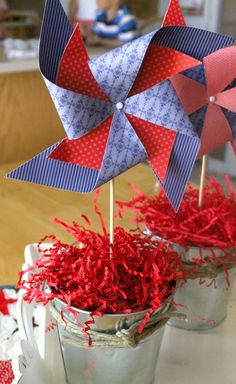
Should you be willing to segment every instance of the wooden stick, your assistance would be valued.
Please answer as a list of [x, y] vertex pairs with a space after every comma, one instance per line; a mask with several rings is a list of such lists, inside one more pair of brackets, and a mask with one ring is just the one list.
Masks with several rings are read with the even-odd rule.
[[156, 181], [155, 185], [154, 190], [156, 196], [159, 196], [161, 191], [161, 183], [160, 185], [159, 181]]
[[[110, 244], [114, 244], [114, 222], [115, 202], [115, 181], [113, 178], [110, 182]], [[111, 258], [112, 256], [112, 251], [111, 253]]]
[[205, 154], [202, 159], [201, 177], [200, 180], [199, 197], [198, 205], [201, 210], [203, 203], [203, 191], [205, 178], [206, 174], [206, 169], [207, 157]]

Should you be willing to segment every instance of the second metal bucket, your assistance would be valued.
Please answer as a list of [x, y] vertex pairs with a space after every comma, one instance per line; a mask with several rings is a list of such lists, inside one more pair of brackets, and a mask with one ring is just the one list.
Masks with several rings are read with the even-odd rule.
[[[107, 383], [112, 384], [153, 384], [155, 379], [155, 370], [164, 330], [164, 326], [142, 341], [134, 348], [111, 348], [104, 346], [104, 348], [82, 348], [77, 344], [76, 335], [69, 333], [64, 325], [60, 322], [58, 328], [67, 379], [68, 384], [103, 384]], [[104, 315], [102, 318], [94, 316], [95, 323], [91, 325], [91, 331], [113, 333], [117, 331], [117, 326], [122, 322], [122, 329], [129, 328], [133, 323], [143, 319], [147, 311], [125, 315]], [[59, 300], [54, 300], [54, 309], [59, 313], [63, 312], [63, 316], [71, 322], [75, 322], [75, 318], [68, 310], [65, 303]], [[84, 311], [74, 308], [73, 309], [78, 315], [79, 322], [84, 323], [91, 319], [89, 312]], [[169, 304], [164, 304], [156, 313], [163, 315], [169, 308]]]
[[[221, 323], [227, 316], [228, 303], [235, 279], [236, 269], [232, 268], [228, 270], [228, 277], [230, 285], [228, 286], [225, 272], [220, 272], [214, 277], [208, 277], [188, 279], [186, 285], [177, 288], [174, 298], [175, 303], [181, 305], [179, 310], [187, 316], [187, 322], [177, 318], [171, 319], [168, 324], [180, 328], [191, 330], [205, 330], [213, 327]], [[200, 259], [200, 251], [198, 247], [190, 247], [186, 252], [181, 246], [174, 244], [173, 246], [174, 250], [182, 254], [182, 259], [183, 263], [192, 263], [196, 259]], [[211, 252], [208, 248], [201, 251], [201, 258], [205, 259], [211, 255]], [[224, 256], [220, 249], [213, 249], [214, 252], [219, 258]]]

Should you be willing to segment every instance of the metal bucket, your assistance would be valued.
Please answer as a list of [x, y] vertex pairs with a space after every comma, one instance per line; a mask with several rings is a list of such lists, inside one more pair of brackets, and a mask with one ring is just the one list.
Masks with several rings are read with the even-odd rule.
[[[155, 370], [164, 330], [164, 325], [153, 334], [145, 339], [136, 348], [84, 348], [76, 345], [76, 335], [69, 333], [61, 323], [58, 323], [58, 328], [65, 368], [68, 384], [103, 384], [107, 383], [112, 384], [153, 384], [155, 379]], [[123, 315], [104, 315], [104, 317], [94, 317], [95, 323], [91, 325], [91, 330], [99, 332], [115, 332], [117, 329], [117, 324], [122, 321], [123, 328], [129, 327], [137, 321], [143, 319], [147, 311]], [[60, 314], [62, 310], [64, 318], [76, 324], [74, 316], [68, 310], [65, 303], [56, 299], [54, 302], [54, 307]], [[79, 320], [82, 324], [91, 319], [89, 312], [83, 311], [75, 308], [71, 308], [79, 315]], [[162, 314], [169, 309], [169, 305], [165, 303], [157, 312]]]
[[[199, 279], [201, 278], [188, 279], [186, 284], [183, 286], [177, 286], [174, 296], [174, 303], [181, 305], [179, 312], [186, 315], [187, 321], [177, 317], [171, 318], [168, 323], [169, 325], [188, 330], [206, 330], [214, 327], [220, 324], [227, 316], [228, 304], [235, 280], [236, 272], [236, 268], [228, 269], [228, 275], [230, 286], [227, 284], [225, 272], [220, 273], [215, 277]], [[212, 256], [212, 250], [217, 257], [224, 257], [223, 251], [218, 248], [205, 248], [200, 251], [200, 247], [189, 247], [187, 251], [181, 246], [175, 243], [170, 243], [172, 246], [174, 251], [182, 255], [182, 263], [195, 263], [195, 259], [206, 259]], [[149, 236], [151, 236], [151, 232], [148, 228], [144, 228], [144, 233]], [[153, 239], [159, 241], [167, 241], [157, 236], [152, 236]], [[214, 284], [212, 284], [213, 278], [214, 280]]]
[[[173, 318], [167, 323], [176, 327], [188, 330], [206, 330], [214, 327], [220, 324], [226, 318], [227, 314], [228, 303], [235, 279], [236, 268], [228, 269], [230, 286], [227, 285], [226, 276], [225, 272], [219, 273], [216, 277], [188, 279], [186, 285], [178, 287], [174, 296], [174, 303], [184, 305], [178, 310], [187, 315], [187, 322], [177, 318]], [[181, 253], [183, 262], [194, 262], [194, 258], [201, 258], [205, 259], [210, 256], [212, 256], [211, 249], [203, 249], [200, 257], [200, 249], [197, 247], [190, 247], [187, 252], [180, 246], [174, 243], [173, 247], [175, 251]], [[217, 256], [224, 257], [223, 252], [219, 249], [212, 249]]]

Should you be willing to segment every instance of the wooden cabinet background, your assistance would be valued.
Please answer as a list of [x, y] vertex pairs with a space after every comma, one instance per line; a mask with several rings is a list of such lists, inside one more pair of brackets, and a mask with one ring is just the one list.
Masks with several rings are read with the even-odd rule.
[[158, 0], [126, 0], [125, 2], [130, 9], [135, 15], [141, 19], [146, 19], [151, 18], [157, 15], [158, 9]]
[[41, 17], [43, 12], [45, 0], [8, 0], [8, 2], [10, 9], [19, 10], [31, 10], [37, 12], [37, 14]]

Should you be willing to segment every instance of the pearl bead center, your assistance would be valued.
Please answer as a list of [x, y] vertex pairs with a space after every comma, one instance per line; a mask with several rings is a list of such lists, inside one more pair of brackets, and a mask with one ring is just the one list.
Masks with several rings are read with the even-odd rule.
[[216, 102], [216, 97], [214, 96], [210, 96], [209, 99], [210, 102], [212, 103]]
[[117, 110], [122, 110], [124, 108], [124, 104], [122, 102], [118, 102], [116, 105]]

